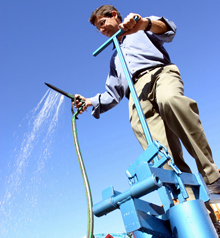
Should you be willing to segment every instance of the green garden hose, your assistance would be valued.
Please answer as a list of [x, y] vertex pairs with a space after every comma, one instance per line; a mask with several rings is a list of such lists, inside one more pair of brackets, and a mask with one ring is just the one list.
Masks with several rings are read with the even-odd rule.
[[87, 201], [88, 215], [88, 219], [87, 234], [86, 238], [93, 238], [94, 218], [93, 212], [92, 209], [93, 205], [91, 191], [90, 187], [89, 182], [84, 164], [81, 152], [79, 145], [77, 133], [76, 121], [76, 117], [78, 113], [79, 109], [77, 112], [73, 114], [73, 116], [71, 120], [73, 134], [73, 138], [76, 152], [80, 168], [83, 179], [85, 189], [86, 193]]
[[[94, 238], [93, 234], [94, 222], [94, 217], [92, 209], [93, 205], [91, 192], [89, 182], [84, 164], [82, 156], [80, 149], [78, 140], [76, 122], [77, 116], [82, 109], [85, 104], [85, 102], [79, 97], [77, 98], [82, 104], [74, 114], [73, 105], [72, 103], [71, 106], [71, 110], [73, 115], [71, 121], [72, 124], [73, 138], [76, 152], [80, 168], [83, 179], [85, 189], [86, 193], [87, 202], [88, 214], [88, 221], [87, 234], [86, 238]], [[45, 83], [47, 86], [56, 91], [71, 99], [72, 102], [76, 103], [76, 99], [75, 95], [67, 93], [64, 91], [50, 84], [46, 83]]]

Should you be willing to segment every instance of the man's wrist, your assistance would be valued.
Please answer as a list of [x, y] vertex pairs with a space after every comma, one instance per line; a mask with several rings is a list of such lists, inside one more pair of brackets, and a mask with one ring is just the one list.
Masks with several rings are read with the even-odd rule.
[[145, 30], [146, 31], [150, 31], [151, 27], [152, 27], [152, 23], [150, 18], [145, 18], [148, 20], [148, 24]]
[[86, 102], [86, 106], [88, 107], [92, 106], [92, 104], [90, 98], [87, 98], [85, 102]]

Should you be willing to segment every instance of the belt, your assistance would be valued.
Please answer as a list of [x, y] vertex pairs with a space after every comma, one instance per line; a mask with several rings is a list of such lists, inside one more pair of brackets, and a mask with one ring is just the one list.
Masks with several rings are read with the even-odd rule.
[[152, 67], [143, 69], [136, 72], [132, 78], [133, 82], [135, 83], [138, 79], [147, 73], [148, 73], [153, 70], [160, 67], [165, 66], [163, 65], [159, 65]]

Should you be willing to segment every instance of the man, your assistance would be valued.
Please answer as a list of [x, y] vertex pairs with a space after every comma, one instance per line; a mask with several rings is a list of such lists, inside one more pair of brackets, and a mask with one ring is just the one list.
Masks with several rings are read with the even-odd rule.
[[[103, 5], [94, 11], [90, 18], [90, 22], [105, 36], [110, 37], [120, 29], [124, 29], [125, 33], [119, 37], [120, 44], [126, 60], [130, 72], [144, 113], [153, 138], [168, 148], [169, 153], [173, 156], [176, 164], [182, 172], [192, 172], [182, 157], [182, 149], [179, 140], [180, 139], [190, 154], [195, 158], [199, 172], [201, 173], [211, 193], [216, 193], [220, 194], [220, 182], [218, 170], [212, 158], [212, 154], [199, 118], [197, 103], [191, 99], [184, 96], [184, 90], [183, 85], [178, 68], [171, 62], [168, 54], [163, 46], [163, 42], [171, 42], [175, 35], [176, 31], [176, 27], [174, 23], [162, 17], [161, 18], [153, 16], [146, 18], [142, 18], [139, 14], [129, 14], [122, 23], [122, 18], [118, 10], [111, 5]], [[129, 100], [129, 114], [132, 128], [143, 149], [147, 149], [147, 143], [129, 91], [128, 86], [117, 55], [116, 50], [111, 58], [109, 75], [106, 82], [107, 91], [92, 98], [86, 98], [79, 95], [85, 102], [85, 106], [83, 112], [88, 106], [93, 106], [92, 114], [95, 118], [99, 118], [101, 113], [105, 112], [117, 105], [125, 95]], [[139, 17], [138, 23], [134, 19], [135, 15]], [[79, 107], [82, 103], [78, 103], [75, 107]]]
[[[103, 5], [94, 11], [90, 18], [90, 22], [105, 36], [110, 37], [120, 29], [122, 29], [126, 32], [118, 38], [130, 72], [138, 96], [149, 127], [152, 135], [153, 140], [157, 140], [166, 147], [174, 159], [175, 163], [182, 172], [192, 172], [183, 158], [181, 145], [179, 139], [180, 139], [191, 156], [195, 158], [198, 170], [202, 175], [211, 193], [215, 193], [220, 194], [220, 182], [218, 169], [213, 160], [211, 150], [208, 143], [199, 117], [197, 103], [193, 100], [184, 96], [184, 88], [178, 68], [170, 62], [170, 58], [163, 46], [163, 42], [171, 42], [175, 35], [176, 31], [176, 27], [174, 23], [163, 17], [156, 17], [154, 16], [143, 18], [140, 15], [131, 13], [122, 22], [122, 18], [118, 10], [111, 5]], [[129, 100], [129, 115], [132, 128], [143, 149], [147, 149], [147, 144], [136, 110], [116, 51], [115, 50], [110, 62], [110, 71], [106, 83], [106, 87], [107, 91], [92, 98], [86, 98], [80, 95], [75, 95], [80, 97], [86, 102], [81, 113], [88, 107], [93, 106], [92, 114], [95, 118], [99, 118], [101, 113], [105, 112], [117, 105], [125, 95]], [[82, 104], [77, 100], [76, 109]], [[134, 19], [135, 15], [139, 17], [137, 23]]]
[[[169, 153], [174, 159], [175, 163], [182, 172], [191, 172], [189, 166], [185, 163], [180, 142], [181, 141], [191, 156], [195, 158], [199, 173], [202, 175], [209, 189], [210, 193], [220, 194], [220, 181], [218, 169], [212, 158], [212, 153], [206, 138], [199, 116], [197, 103], [193, 100], [184, 96], [184, 89], [179, 70], [175, 65], [171, 63], [170, 58], [163, 46], [163, 42], [171, 42], [175, 36], [176, 30], [175, 24], [163, 17], [156, 17], [154, 16], [143, 18], [138, 14], [129, 14], [123, 21], [119, 11], [111, 5], [103, 5], [94, 11], [89, 20], [103, 35], [110, 37], [120, 29], [122, 29], [126, 32], [118, 38], [123, 53], [145, 116], [153, 139], [158, 141], [167, 148]], [[78, 94], [76, 97], [80, 97], [85, 101], [85, 105], [80, 113], [86, 110], [87, 107], [93, 106], [92, 114], [95, 118], [99, 118], [101, 113], [105, 112], [117, 105], [125, 95], [129, 100], [129, 115], [132, 128], [136, 136], [145, 151], [147, 144], [134, 104], [129, 88], [116, 51], [112, 55], [110, 63], [110, 69], [106, 84], [106, 92], [97, 95], [91, 98], [86, 98]], [[214, 224], [218, 234], [220, 234], [220, 227], [213, 213], [210, 216]], [[81, 102], [76, 100], [76, 108], [81, 107]], [[134, 15], [139, 17], [138, 22], [134, 21]], [[193, 197], [190, 190], [187, 190], [190, 196]], [[208, 210], [211, 210], [209, 205], [207, 205]], [[168, 165], [163, 167], [168, 169]]]

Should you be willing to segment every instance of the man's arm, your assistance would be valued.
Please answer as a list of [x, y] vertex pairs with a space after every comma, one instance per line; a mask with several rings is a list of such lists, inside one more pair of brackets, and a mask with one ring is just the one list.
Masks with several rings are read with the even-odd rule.
[[[149, 31], [150, 31], [156, 34], [163, 34], [168, 31], [168, 26], [163, 21], [159, 20], [151, 20], [151, 27]], [[143, 30], [146, 30], [149, 24], [149, 19], [147, 18], [143, 18]]]

